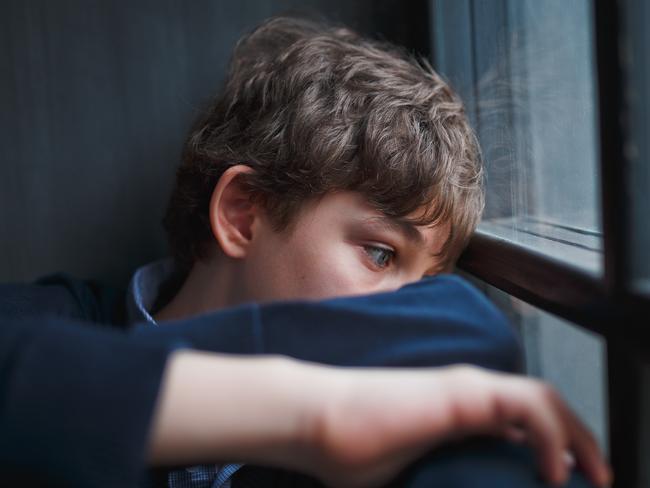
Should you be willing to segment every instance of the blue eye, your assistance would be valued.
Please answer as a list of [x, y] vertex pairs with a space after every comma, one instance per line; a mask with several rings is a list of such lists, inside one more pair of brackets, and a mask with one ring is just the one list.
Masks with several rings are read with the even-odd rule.
[[374, 265], [380, 268], [384, 268], [388, 266], [395, 255], [395, 253], [393, 250], [382, 247], [367, 245], [363, 246], [366, 253], [371, 259]]

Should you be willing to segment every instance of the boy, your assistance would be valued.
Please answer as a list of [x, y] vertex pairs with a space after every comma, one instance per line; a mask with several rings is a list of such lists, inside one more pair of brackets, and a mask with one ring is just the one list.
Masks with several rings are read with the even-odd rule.
[[[389, 349], [381, 342], [393, 338], [396, 320], [407, 330], [410, 318], [401, 300], [411, 297], [410, 307], [422, 307], [420, 288], [440, 287], [439, 296], [482, 316], [487, 324], [503, 325], [486, 306], [477, 305], [475, 296], [451, 277], [400, 288], [425, 276], [449, 271], [477, 223], [483, 206], [482, 172], [476, 143], [457, 99], [439, 77], [390, 46], [366, 41], [347, 30], [327, 28], [305, 21], [275, 19], [267, 22], [237, 44], [224, 90], [190, 134], [165, 223], [174, 256], [174, 264], [158, 263], [139, 270], [132, 280], [128, 320], [166, 325], [156, 332], [137, 327], [131, 336], [150, 345], [181, 337], [200, 348], [225, 352], [250, 352], [239, 343], [246, 333], [247, 319], [265, 335], [264, 347], [255, 349], [345, 365], [422, 365], [416, 353]], [[543, 469], [553, 481], [564, 477], [556, 459], [563, 446], [572, 447], [594, 480], [605, 480], [593, 443], [559, 401], [529, 382], [461, 369], [437, 373], [438, 382], [420, 372], [356, 371], [345, 376], [313, 366], [301, 366], [179, 352], [172, 354], [152, 427], [150, 453], [152, 462], [168, 464], [217, 459], [244, 459], [308, 472], [331, 484], [370, 485], [388, 481], [402, 466], [448, 435], [494, 432], [516, 438], [522, 432], [509, 422], [521, 421], [533, 440], [541, 442]], [[312, 411], [325, 390], [340, 404], [308, 425], [316, 425], [319, 453], [312, 453], [313, 442], [283, 451], [285, 437], [256, 410], [255, 398], [266, 398], [272, 420], [287, 406], [291, 425], [305, 411], [263, 395], [230, 404], [218, 396], [241, 396], [238, 384], [265, 391], [260, 367], [283, 374], [304, 387], [319, 378], [305, 395]], [[457, 320], [459, 327], [435, 338], [467, 335], [449, 356], [438, 355], [433, 362], [446, 365], [456, 359], [507, 371], [513, 370], [511, 339], [492, 341], [502, 330], [488, 331], [477, 321]], [[459, 411], [428, 433], [422, 417], [416, 423], [415, 393], [424, 387], [436, 387], [442, 398], [458, 400]], [[206, 465], [171, 471], [165, 482], [172, 486], [227, 486], [240, 464]], [[377, 335], [359, 334], [365, 344], [352, 336], [369, 325], [346, 322], [349, 334], [316, 344], [308, 354], [297, 338], [309, 331], [315, 340], [327, 333], [320, 327], [310, 327], [309, 316], [315, 324], [319, 318], [313, 314], [332, 314], [332, 331], [343, 314], [369, 320]], [[400, 289], [397, 293], [313, 304], [283, 304], [257, 308], [246, 303], [368, 294]], [[379, 410], [368, 401], [375, 396], [381, 408], [389, 409], [389, 395], [378, 393], [382, 386], [403, 394], [404, 402], [394, 401], [395, 412], [401, 412], [398, 426], [391, 428], [390, 412]], [[505, 408], [501, 420], [472, 404], [478, 398], [492, 398], [496, 390]], [[459, 381], [476, 385], [468, 395], [453, 386]], [[81, 302], [87, 290], [66, 284]], [[206, 324], [212, 317], [220, 319], [206, 339]], [[231, 311], [211, 316], [205, 314], [224, 307]], [[166, 324], [200, 314], [199, 320]], [[303, 314], [293, 330], [291, 314]], [[478, 336], [492, 342], [475, 348]], [[435, 411], [455, 413], [448, 403]], [[231, 427], [225, 419], [251, 424]], [[235, 385], [224, 372], [242, 381]], [[447, 328], [456, 322], [445, 316]], [[273, 350], [273, 339], [283, 339]]]
[[[483, 203], [481, 166], [476, 142], [457, 98], [431, 69], [418, 64], [393, 47], [363, 40], [349, 30], [328, 28], [303, 20], [275, 18], [263, 24], [236, 45], [224, 89], [196, 124], [186, 144], [165, 223], [174, 256], [175, 277], [168, 263], [155, 264], [140, 270], [132, 283], [131, 321], [159, 322], [182, 318], [251, 301], [324, 298], [392, 290], [426, 276], [449, 270], [479, 219]], [[177, 473], [170, 476], [170, 485], [179, 484], [196, 473]], [[166, 279], [166, 293], [156, 293]], [[219, 475], [214, 471], [204, 476], [212, 480]]]
[[[449, 272], [479, 220], [483, 206], [482, 170], [478, 147], [459, 100], [426, 63], [418, 63], [393, 46], [365, 40], [347, 29], [326, 27], [302, 20], [277, 18], [266, 22], [237, 43], [223, 90], [197, 122], [188, 138], [165, 222], [175, 261], [150, 265], [138, 271], [132, 281], [130, 311], [132, 322], [162, 323], [252, 301], [314, 299], [392, 291], [426, 276]], [[169, 486], [178, 486], [196, 479], [209, 479], [214, 487], [229, 486], [227, 478], [240, 466], [232, 464], [224, 467], [210, 466], [170, 473]]]

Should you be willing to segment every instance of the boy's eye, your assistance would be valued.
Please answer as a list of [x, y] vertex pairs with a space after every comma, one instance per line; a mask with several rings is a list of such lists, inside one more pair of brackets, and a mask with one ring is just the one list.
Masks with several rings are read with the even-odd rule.
[[395, 252], [390, 249], [382, 247], [370, 245], [363, 246], [366, 253], [370, 258], [375, 266], [382, 268], [387, 267], [395, 256]]

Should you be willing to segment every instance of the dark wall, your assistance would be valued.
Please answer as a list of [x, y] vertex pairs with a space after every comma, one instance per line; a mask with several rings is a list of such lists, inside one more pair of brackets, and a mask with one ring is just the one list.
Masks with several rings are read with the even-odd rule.
[[235, 40], [267, 16], [283, 13], [302, 13], [343, 22], [367, 34], [388, 39], [425, 53], [428, 40], [426, 2], [372, 1], [162, 1], [17, 0], [0, 2], [0, 175], [0, 280], [26, 280], [58, 270], [123, 285], [135, 266], [167, 254], [160, 223], [185, 134], [204, 100], [217, 90]]

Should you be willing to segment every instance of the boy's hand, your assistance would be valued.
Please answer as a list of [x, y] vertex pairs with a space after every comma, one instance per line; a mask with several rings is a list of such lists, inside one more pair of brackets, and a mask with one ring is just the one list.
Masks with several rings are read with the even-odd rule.
[[515, 440], [527, 439], [537, 451], [541, 473], [556, 485], [567, 479], [568, 469], [565, 452], [570, 451], [590, 479], [599, 486], [610, 482], [609, 471], [592, 436], [554, 391], [547, 385], [525, 377], [493, 373], [471, 366], [407, 369], [330, 367], [277, 356], [252, 357], [181, 351], [175, 351], [170, 358], [152, 427], [149, 457], [152, 464], [175, 465], [215, 462], [242, 462], [292, 469], [310, 474], [335, 487], [374, 487], [387, 483], [405, 467], [433, 447], [449, 440], [475, 435], [493, 434]]
[[353, 369], [333, 368], [333, 385], [327, 406], [319, 410], [311, 432], [313, 445], [318, 447], [310, 470], [328, 485], [339, 487], [377, 486], [387, 482], [407, 465], [433, 447], [445, 441], [475, 435], [497, 435], [516, 441], [527, 439], [536, 450], [542, 475], [552, 484], [561, 484], [568, 479], [570, 467], [567, 452], [571, 453], [589, 478], [598, 486], [604, 486], [611, 482], [611, 474], [591, 434], [553, 389], [544, 383], [520, 376], [499, 374], [469, 366], [429, 369]]

